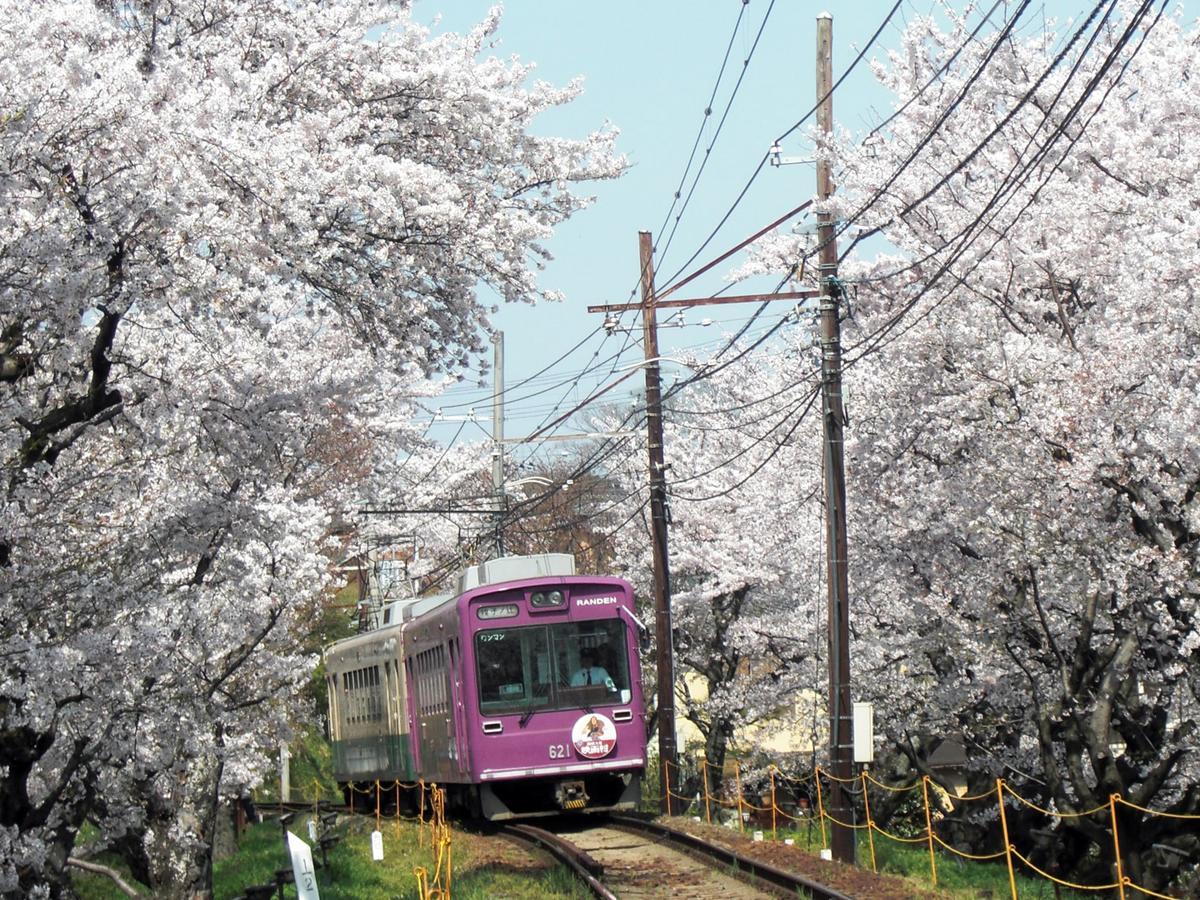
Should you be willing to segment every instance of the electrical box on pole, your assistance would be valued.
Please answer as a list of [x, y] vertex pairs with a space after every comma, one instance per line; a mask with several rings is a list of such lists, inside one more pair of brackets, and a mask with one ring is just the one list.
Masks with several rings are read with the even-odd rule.
[[853, 761], [857, 764], [866, 764], [872, 762], [874, 758], [874, 720], [873, 705], [868, 702], [853, 702]]

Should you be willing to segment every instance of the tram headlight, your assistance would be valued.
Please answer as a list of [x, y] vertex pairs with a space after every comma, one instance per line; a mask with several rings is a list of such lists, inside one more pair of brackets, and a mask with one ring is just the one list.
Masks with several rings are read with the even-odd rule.
[[560, 607], [564, 605], [565, 599], [563, 592], [559, 590], [553, 590], [549, 591], [540, 591], [532, 593], [530, 597], [530, 605], [535, 608], [545, 608]]

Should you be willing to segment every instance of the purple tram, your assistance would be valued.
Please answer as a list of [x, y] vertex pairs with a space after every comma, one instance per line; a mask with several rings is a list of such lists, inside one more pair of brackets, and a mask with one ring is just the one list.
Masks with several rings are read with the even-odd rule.
[[495, 820], [580, 811], [628, 810], [637, 806], [646, 763], [646, 727], [638, 659], [639, 636], [645, 629], [635, 616], [632, 586], [619, 578], [577, 575], [570, 554], [499, 558], [460, 573], [456, 594], [394, 602], [384, 608], [378, 628], [332, 644], [325, 652], [334, 773], [348, 800], [374, 790], [375, 781], [434, 782], [446, 789], [454, 809]]

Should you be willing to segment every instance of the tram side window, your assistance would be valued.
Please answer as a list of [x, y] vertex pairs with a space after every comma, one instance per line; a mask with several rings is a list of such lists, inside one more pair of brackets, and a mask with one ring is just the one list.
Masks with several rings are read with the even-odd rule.
[[379, 666], [371, 666], [344, 673], [341, 677], [344, 715], [346, 724], [356, 724], [379, 721], [383, 719], [383, 703]]
[[437, 645], [422, 652], [415, 657], [414, 664], [418, 711], [423, 715], [443, 714], [449, 710], [449, 699], [447, 685], [447, 663], [445, 645]]

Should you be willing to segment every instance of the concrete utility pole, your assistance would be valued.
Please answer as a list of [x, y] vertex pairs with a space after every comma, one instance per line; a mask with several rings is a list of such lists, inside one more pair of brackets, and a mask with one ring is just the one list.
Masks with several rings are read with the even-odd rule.
[[672, 815], [672, 794], [677, 792], [678, 766], [675, 723], [673, 639], [671, 619], [663, 423], [655, 303], [652, 235], [648, 232], [639, 232], [639, 246], [645, 363], [646, 409], [647, 417], [656, 637], [658, 651], [657, 668], [657, 693], [659, 754], [663, 772], [663, 812]]
[[506, 513], [504, 458], [504, 405], [503, 401], [504, 385], [504, 336], [502, 331], [495, 331], [491, 338], [494, 348], [493, 376], [494, 386], [492, 407], [493, 439], [492, 485], [496, 508], [494, 515], [494, 540], [495, 554], [498, 558], [504, 554], [503, 526]]
[[[822, 397], [826, 519], [828, 607], [830, 752], [833, 773], [837, 779], [831, 788], [830, 813], [838, 822], [851, 823], [845, 785], [853, 776], [851, 721], [852, 714], [850, 680], [848, 567], [843, 432], [845, 422], [841, 383], [840, 316], [841, 284], [837, 277], [838, 261], [835, 227], [831, 213], [817, 213], [821, 286], [820, 331], [822, 354]], [[825, 136], [832, 133], [832, 17], [826, 12], [817, 17], [816, 88], [818, 126]], [[831, 835], [831, 850], [835, 860], [854, 863], [854, 829], [834, 824]], [[828, 157], [821, 152], [816, 163], [818, 201], [827, 201], [834, 189]]]

